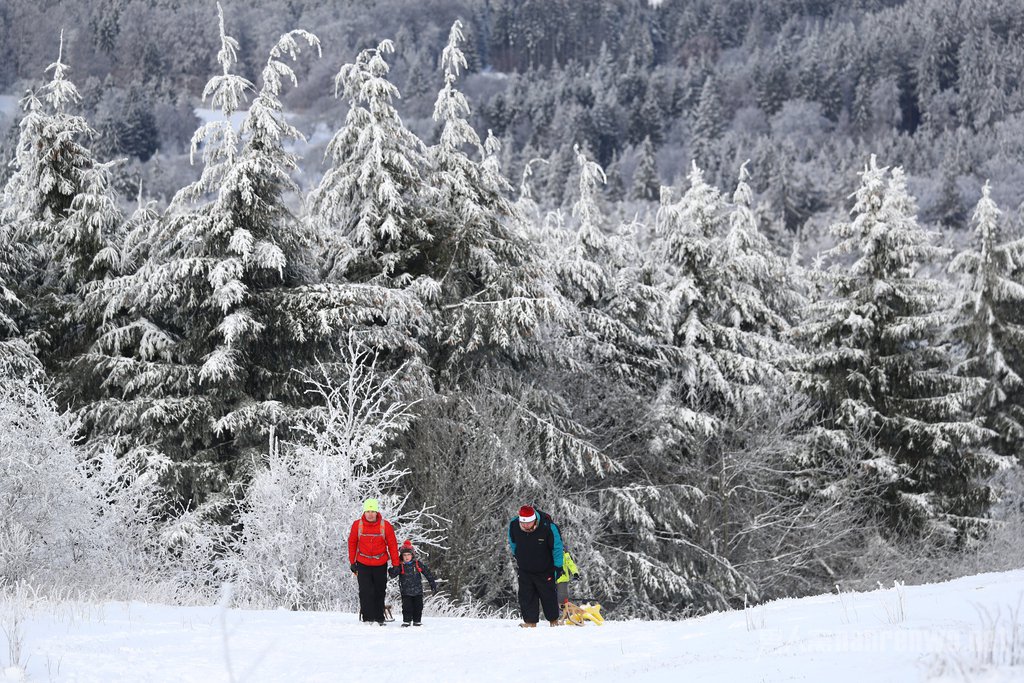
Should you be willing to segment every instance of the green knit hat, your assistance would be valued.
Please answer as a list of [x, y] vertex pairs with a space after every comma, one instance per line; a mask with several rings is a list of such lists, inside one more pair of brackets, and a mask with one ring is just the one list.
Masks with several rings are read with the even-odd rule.
[[363, 505], [363, 511], [366, 512], [371, 511], [375, 512], [379, 512], [379, 504], [378, 500], [374, 498], [370, 498], [365, 501]]

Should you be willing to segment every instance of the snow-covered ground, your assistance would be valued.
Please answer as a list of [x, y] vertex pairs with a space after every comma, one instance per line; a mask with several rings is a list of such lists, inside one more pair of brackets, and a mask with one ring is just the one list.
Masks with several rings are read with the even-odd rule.
[[[36, 609], [27, 615], [20, 629], [24, 670], [9, 667], [0, 680], [88, 682], [353, 681], [611, 681], [732, 682], [803, 681], [835, 683], [938, 681], [1024, 681], [1024, 572], [1020, 571], [964, 578], [950, 583], [779, 601], [745, 611], [722, 613], [682, 622], [607, 621], [604, 626], [519, 629], [513, 620], [484, 620], [426, 617], [423, 629], [359, 624], [353, 614], [172, 607], [139, 603], [90, 606], [68, 603]], [[0, 630], [0, 666], [8, 666], [5, 634]]]

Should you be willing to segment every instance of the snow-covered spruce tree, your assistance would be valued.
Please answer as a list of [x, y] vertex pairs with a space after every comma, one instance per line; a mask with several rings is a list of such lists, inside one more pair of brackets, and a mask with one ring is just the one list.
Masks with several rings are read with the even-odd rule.
[[715, 240], [724, 229], [725, 202], [718, 191], [704, 182], [702, 173], [694, 166], [690, 188], [678, 202], [670, 201], [670, 188], [662, 188], [662, 203], [657, 216], [656, 237], [647, 256], [653, 284], [662, 294], [661, 325], [673, 356], [664, 373], [655, 378], [643, 414], [633, 417], [643, 428], [643, 442], [627, 463], [630, 469], [646, 473], [642, 481], [628, 480], [609, 487], [602, 494], [602, 508], [611, 512], [606, 518], [604, 536], [619, 540], [610, 549], [606, 575], [622, 577], [608, 591], [621, 596], [624, 611], [649, 616], [665, 616], [729, 604], [724, 594], [750, 591], [740, 574], [693, 539], [700, 531], [690, 514], [707, 494], [689, 481], [689, 459], [703, 441], [712, 437], [722, 428], [716, 411], [728, 402], [730, 386], [714, 362], [712, 332], [715, 285]]
[[60, 389], [62, 401], [74, 406], [81, 406], [96, 397], [90, 382], [94, 368], [86, 359], [104, 327], [102, 312], [89, 305], [90, 293], [99, 290], [120, 271], [123, 259], [120, 251], [125, 225], [125, 219], [112, 185], [111, 163], [96, 163], [83, 173], [83, 186], [72, 202], [70, 214], [59, 226], [50, 243], [54, 266], [61, 274], [51, 286], [61, 315], [50, 324], [54, 330], [51, 343], [50, 363], [56, 366], [52, 374]]
[[[725, 298], [721, 303], [727, 324], [742, 330], [758, 332], [775, 340], [780, 339], [788, 329], [797, 311], [803, 304], [800, 291], [799, 277], [791, 265], [777, 255], [768, 240], [758, 229], [759, 220], [753, 209], [753, 194], [748, 183], [749, 176], [745, 162], [741, 167], [729, 214], [728, 227], [724, 236], [720, 258], [722, 278], [729, 286], [724, 289]], [[776, 346], [764, 349], [763, 355], [778, 359], [791, 355], [791, 349]]]
[[723, 131], [722, 122], [724, 118], [718, 85], [713, 76], [708, 76], [703, 84], [692, 127], [692, 143], [693, 157], [705, 168], [716, 168], [719, 163], [715, 153], [716, 144]]
[[[800, 402], [787, 400], [787, 380], [779, 365], [790, 349], [778, 338], [788, 324], [780, 303], [794, 298], [786, 287], [785, 266], [759, 251], [759, 240], [749, 212], [749, 193], [742, 179], [732, 207], [695, 165], [685, 195], [674, 202], [665, 188], [649, 262], [664, 303], [662, 322], [670, 352], [664, 372], [654, 378], [644, 414], [633, 416], [646, 442], [622, 461], [630, 471], [644, 471], [644, 480], [617, 481], [603, 491], [603, 507], [613, 511], [606, 525], [606, 536], [621, 538], [614, 574], [622, 578], [616, 592], [626, 595], [624, 608], [641, 615], [676, 615], [742, 604], [743, 596], [771, 595], [766, 577], [776, 571], [750, 565], [759, 550], [773, 546], [802, 556], [799, 564], [810, 565], [808, 548], [786, 527], [802, 506], [789, 495], [786, 478], [797, 469], [787, 448], [803, 417]], [[817, 510], [806, 510], [801, 528], [820, 518]]]
[[[964, 409], [977, 399], [978, 379], [954, 376], [955, 362], [941, 335], [948, 320], [943, 284], [923, 270], [940, 254], [926, 231], [916, 222], [914, 200], [907, 194], [902, 170], [879, 167], [873, 155], [863, 173], [850, 220], [832, 228], [840, 243], [828, 254], [834, 262], [827, 276], [832, 285], [831, 297], [810, 304], [806, 321], [795, 331], [805, 350], [800, 386], [819, 404], [822, 423], [817, 442], [824, 458], [857, 457], [864, 472], [880, 490], [878, 513], [889, 532], [914, 534], [934, 529], [950, 539], [976, 532], [991, 501], [991, 491], [981, 478], [1002, 462], [982, 445], [991, 436], [978, 419], [965, 416]], [[851, 254], [852, 264], [842, 259]]]
[[1024, 285], [1014, 278], [1014, 271], [1024, 252], [1024, 243], [1000, 244], [1002, 213], [990, 196], [990, 188], [987, 182], [973, 215], [975, 244], [962, 251], [950, 264], [950, 271], [959, 275], [961, 284], [950, 336], [964, 356], [958, 368], [963, 375], [982, 378], [984, 385], [968, 412], [983, 419], [985, 426], [994, 433], [993, 450], [1002, 455], [1019, 457], [1024, 451], [1024, 369], [1020, 350], [1024, 345]]
[[305, 390], [302, 372], [315, 366], [317, 356], [328, 362], [346, 330], [361, 329], [367, 343], [384, 350], [411, 346], [407, 325], [419, 318], [417, 302], [371, 285], [317, 284], [307, 257], [309, 239], [284, 199], [296, 189], [290, 176], [296, 164], [284, 143], [301, 135], [284, 117], [279, 96], [284, 80], [296, 81], [284, 58], [296, 58], [301, 41], [318, 48], [316, 36], [300, 30], [284, 34], [272, 50], [262, 75], [263, 83], [237, 132], [230, 122], [253, 85], [230, 71], [236, 60], [237, 42], [225, 34], [221, 12], [221, 74], [211, 79], [204, 92], [224, 116], [200, 128], [193, 139], [193, 153], [202, 145], [204, 168], [199, 180], [179, 192], [157, 227], [148, 231], [154, 243], [138, 248], [146, 256], [136, 272], [114, 279], [95, 295], [94, 305], [102, 307], [110, 324], [90, 359], [102, 377], [106, 398], [87, 406], [84, 413], [88, 427], [117, 445], [117, 451], [146, 457], [161, 473], [177, 504], [190, 507], [206, 502], [223, 503], [229, 482], [243, 480], [254, 455], [264, 449], [271, 427], [282, 434], [313, 399]]
[[[655, 388], [685, 359], [664, 329], [665, 290], [654, 278], [658, 268], [642, 262], [633, 239], [612, 228], [600, 205], [601, 168], [577, 149], [579, 172], [578, 200], [573, 207], [574, 230], [553, 234], [549, 252], [560, 290], [578, 312], [579, 322], [571, 328], [578, 365], [559, 372], [555, 381], [573, 408], [572, 419], [586, 428], [589, 439], [620, 467], [618, 472], [573, 475], [585, 483], [588, 495], [569, 498], [583, 522], [574, 531], [573, 551], [588, 569], [587, 591], [603, 595], [622, 614], [669, 617], [709, 602], [691, 582], [696, 572], [688, 573], [674, 560], [678, 556], [669, 531], [685, 516], [686, 496], [694, 487], [678, 487], [678, 471], [670, 472], [648, 456]], [[596, 509], [605, 514], [590, 515]]]
[[[784, 350], [774, 339], [784, 322], [764, 299], [781, 293], [763, 291], [758, 282], [759, 270], [766, 261], [752, 253], [754, 236], [743, 219], [742, 202], [729, 229], [729, 208], [720, 191], [705, 182], [702, 172], [695, 164], [689, 176], [690, 188], [674, 203], [664, 191], [657, 219], [657, 235], [651, 254], [664, 265], [657, 284], [664, 289], [666, 300], [665, 318], [666, 332], [683, 359], [677, 365], [677, 396], [697, 397], [702, 405], [712, 407], [712, 413], [685, 418], [693, 435], [715, 428], [714, 406], [724, 409], [757, 404], [765, 383], [778, 385], [782, 377], [775, 364]], [[726, 276], [752, 283], [749, 287], [736, 287]], [[746, 199], [741, 185], [740, 198]]]
[[394, 105], [400, 93], [387, 78], [389, 68], [384, 55], [395, 52], [392, 42], [385, 39], [377, 47], [360, 52], [355, 61], [342, 67], [335, 79], [336, 95], [342, 91], [349, 104], [345, 125], [334, 136], [326, 151], [333, 165], [310, 196], [310, 206], [326, 244], [325, 275], [329, 281], [340, 277], [359, 282], [382, 282], [405, 286], [427, 270], [420, 247], [432, 239], [425, 226], [422, 206], [429, 187], [422, 179], [427, 166], [424, 143], [405, 127]]
[[21, 103], [25, 113], [19, 125], [19, 137], [12, 166], [16, 169], [9, 179], [3, 194], [5, 222], [14, 221], [24, 224], [27, 231], [46, 235], [45, 224], [67, 218], [73, 200], [82, 186], [82, 172], [92, 164], [91, 156], [80, 142], [92, 132], [84, 118], [69, 113], [66, 109], [80, 99], [77, 89], [66, 77], [69, 69], [63, 62], [63, 35], [61, 45], [57, 61], [49, 65], [45, 71], [53, 73], [52, 79], [38, 92], [30, 91]]
[[338, 370], [307, 380], [319, 403], [293, 430], [294, 441], [272, 442], [270, 451], [256, 470], [238, 516], [243, 531], [221, 564], [227, 578], [236, 584], [238, 599], [249, 605], [266, 607], [287, 606], [296, 609], [353, 609], [358, 607], [356, 582], [341, 568], [347, 566], [346, 533], [367, 497], [379, 498], [385, 515], [401, 538], [410, 538], [419, 548], [439, 542], [427, 527], [437, 527], [427, 510], [406, 510], [407, 489], [402, 485], [406, 472], [398, 467], [396, 455], [388, 452], [395, 435], [407, 429], [412, 418], [411, 405], [402, 401], [401, 371], [381, 377], [375, 352], [358, 343], [353, 334], [337, 360]]
[[866, 536], [872, 532], [863, 501], [875, 493], [862, 482], [851, 481], [856, 465], [849, 460], [818, 460], [809, 434], [818, 426], [818, 416], [811, 403], [795, 388], [801, 356], [788, 334], [813, 290], [805, 272], [794, 262], [780, 258], [760, 231], [745, 164], [741, 168], [729, 211], [728, 226], [719, 246], [719, 278], [728, 285], [718, 303], [720, 320], [738, 336], [724, 336], [725, 345], [759, 361], [769, 360], [782, 375], [762, 374], [759, 383], [769, 399], [735, 406], [722, 421], [722, 429], [703, 446], [705, 467], [689, 477], [709, 494], [697, 511], [705, 515], [699, 527], [715, 527], [713, 548], [748, 579], [753, 590], [751, 601], [828, 590], [858, 561]]
[[[615, 465], [588, 441], [571, 418], [571, 405], [543, 381], [545, 366], [572, 360], [555, 340], [556, 324], [570, 312], [546, 276], [537, 247], [529, 242], [523, 216], [509, 196], [510, 187], [498, 165], [499, 142], [491, 135], [483, 144], [467, 120], [470, 106], [454, 85], [463, 67], [461, 22], [454, 23], [442, 59], [445, 83], [437, 98], [434, 116], [440, 127], [439, 142], [428, 150], [430, 174], [426, 181], [435, 192], [426, 208], [427, 230], [433, 239], [420, 245], [428, 271], [416, 279], [414, 289], [423, 299], [432, 319], [430, 333], [423, 341], [435, 380], [435, 394], [418, 406], [418, 419], [405, 437], [417, 455], [409, 464], [416, 502], [437, 505], [437, 513], [449, 521], [445, 528], [449, 550], [440, 568], [462, 595], [480, 598], [502, 588], [502, 599], [510, 598], [504, 584], [494, 587], [494, 578], [509, 573], [502, 518], [463, 494], [482, 490], [488, 500], [501, 491], [496, 507], [511, 516], [523, 500], [534, 500], [571, 524], [585, 524], [597, 514], [567, 514], [570, 506], [581, 507], [572, 497], [582, 472], [615, 469]], [[453, 453], [461, 459], [457, 472], [473, 472], [472, 482], [490, 481], [489, 487], [451, 487]]]
[[543, 231], [541, 227], [543, 223], [540, 207], [535, 197], [534, 180], [534, 167], [548, 164], [548, 160], [541, 158], [530, 158], [528, 151], [524, 150], [523, 158], [528, 160], [523, 164], [523, 169], [518, 191], [518, 197], [516, 203], [516, 207], [523, 216], [532, 237], [539, 238]]
[[[435, 104], [434, 118], [440, 126], [439, 142], [427, 150], [431, 168], [427, 183], [436, 193], [427, 208], [427, 232], [432, 238], [421, 246], [429, 270], [415, 287], [433, 314], [434, 338], [429, 346], [432, 367], [456, 384], [463, 373], [492, 365], [498, 356], [513, 362], [522, 362], [538, 357], [540, 348], [532, 338], [538, 326], [557, 317], [556, 302], [544, 279], [536, 254], [524, 238], [522, 217], [509, 197], [511, 188], [498, 166], [499, 141], [490, 136], [484, 145], [468, 121], [469, 105], [464, 95], [454, 85], [466, 63], [460, 47], [463, 40], [461, 22], [455, 21], [441, 59], [445, 81]], [[472, 159], [469, 152], [479, 155], [479, 160]]]
[[577, 147], [576, 151], [579, 170], [578, 197], [572, 208], [575, 231], [568, 231], [556, 223], [549, 256], [559, 289], [580, 317], [577, 341], [579, 357], [589, 363], [595, 371], [629, 379], [647, 386], [651, 378], [661, 375], [671, 353], [671, 346], [664, 343], [664, 335], [660, 327], [661, 292], [646, 281], [648, 273], [643, 264], [633, 236], [613, 227], [602, 209], [601, 186], [605, 180], [602, 168]]
[[645, 137], [641, 146], [637, 164], [633, 177], [631, 191], [631, 198], [653, 201], [657, 199], [660, 189], [660, 184], [654, 147], [649, 137]]
[[[117, 264], [115, 244], [122, 218], [110, 188], [109, 164], [99, 164], [84, 143], [95, 134], [84, 118], [70, 113], [69, 108], [80, 100], [77, 89], [67, 77], [69, 67], [63, 63], [63, 34], [58, 59], [46, 69], [54, 75], [39, 93], [29, 92], [22, 102], [25, 113], [19, 125], [19, 137], [12, 165], [13, 171], [0, 198], [0, 220], [3, 224], [5, 251], [14, 258], [4, 258], [8, 286], [6, 327], [18, 330], [31, 343], [43, 364], [60, 379], [67, 361], [88, 346], [95, 335], [95, 322], [85, 319], [82, 298], [90, 283], [105, 278]], [[24, 362], [23, 348], [18, 354]]]

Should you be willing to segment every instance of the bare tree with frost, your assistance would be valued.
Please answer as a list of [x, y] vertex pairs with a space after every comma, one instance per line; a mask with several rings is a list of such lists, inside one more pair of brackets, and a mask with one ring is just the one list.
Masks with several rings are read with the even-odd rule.
[[427, 510], [407, 510], [408, 489], [403, 485], [407, 472], [400, 467], [392, 446], [395, 436], [407, 429], [413, 417], [410, 404], [401, 400], [401, 370], [383, 376], [375, 353], [350, 336], [337, 361], [338, 369], [307, 378], [308, 390], [317, 396], [317, 405], [294, 429], [294, 441], [272, 441], [269, 453], [261, 458], [240, 508], [239, 520], [243, 530], [221, 567], [236, 585], [238, 598], [250, 604], [268, 607], [283, 605], [296, 609], [350, 609], [358, 605], [356, 583], [343, 568], [347, 565], [346, 534], [366, 498], [380, 499], [383, 512], [402, 538], [411, 538], [417, 546], [437, 545], [436, 522]]

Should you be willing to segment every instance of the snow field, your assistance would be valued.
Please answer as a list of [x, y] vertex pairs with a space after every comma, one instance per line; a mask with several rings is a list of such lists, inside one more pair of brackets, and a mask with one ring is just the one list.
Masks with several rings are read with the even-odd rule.
[[[138, 603], [83, 604], [71, 602], [38, 604], [20, 613], [21, 667], [0, 659], [0, 680], [80, 683], [143, 682], [321, 682], [382, 680], [445, 681], [714, 681], [718, 682], [825, 681], [831, 683], [936, 681], [1004, 682], [1024, 680], [1024, 570], [1006, 573], [981, 575], [941, 584], [783, 600], [751, 608], [678, 622], [615, 621], [612, 613], [604, 626], [519, 629], [515, 620], [424, 617], [424, 628], [401, 629], [397, 621], [384, 628], [360, 623], [353, 614], [180, 607]], [[9, 632], [13, 606], [6, 602], [0, 615]], [[0, 630], [0, 658], [10, 650], [7, 633]]]

